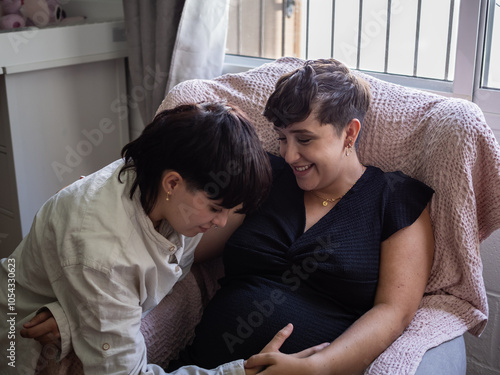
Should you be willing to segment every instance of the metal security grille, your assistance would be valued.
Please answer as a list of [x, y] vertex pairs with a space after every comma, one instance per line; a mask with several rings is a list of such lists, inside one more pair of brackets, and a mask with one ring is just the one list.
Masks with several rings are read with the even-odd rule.
[[482, 76], [481, 86], [483, 87], [500, 89], [500, 71], [499, 67], [500, 59], [500, 22], [498, 19], [498, 11], [500, 8], [500, 1], [496, 0], [489, 0], [486, 13], [484, 54]]
[[228, 40], [228, 53], [232, 54], [272, 59], [284, 56], [296, 56], [307, 59], [325, 57], [337, 58], [353, 68], [369, 71], [448, 81], [453, 80], [458, 16], [459, 0], [357, 0], [231, 0]]

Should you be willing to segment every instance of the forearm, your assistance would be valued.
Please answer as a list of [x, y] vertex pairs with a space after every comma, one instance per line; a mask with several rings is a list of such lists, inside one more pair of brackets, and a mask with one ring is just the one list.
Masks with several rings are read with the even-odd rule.
[[359, 319], [355, 323], [324, 350], [310, 357], [311, 374], [326, 375], [332, 375], [361, 374], [368, 367], [370, 363], [398, 338], [408, 324], [411, 319], [407, 314], [389, 305], [383, 304], [379, 304], [370, 310]]

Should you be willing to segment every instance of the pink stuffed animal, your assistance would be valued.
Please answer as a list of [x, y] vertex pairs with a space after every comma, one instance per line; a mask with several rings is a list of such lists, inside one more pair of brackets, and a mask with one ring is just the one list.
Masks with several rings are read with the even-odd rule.
[[6, 30], [7, 29], [13, 29], [20, 28], [26, 26], [26, 20], [24, 16], [21, 11], [23, 4], [23, 0], [0, 0], [0, 8], [2, 14], [0, 18], [0, 29]]
[[27, 25], [33, 25], [38, 27], [42, 27], [51, 24], [56, 24], [62, 21], [66, 17], [65, 13], [60, 4], [60, 1], [56, 0], [24, 0], [23, 3], [22, 12], [27, 20]]

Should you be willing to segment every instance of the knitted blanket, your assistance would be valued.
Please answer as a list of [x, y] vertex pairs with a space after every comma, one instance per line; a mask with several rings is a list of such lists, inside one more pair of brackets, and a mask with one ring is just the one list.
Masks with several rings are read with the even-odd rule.
[[[480, 109], [474, 104], [465, 100], [450, 98], [385, 82], [357, 72], [370, 84], [373, 100], [365, 120], [359, 143], [359, 156], [362, 163], [376, 166], [386, 171], [400, 170], [432, 187], [436, 192], [431, 202], [430, 210], [435, 236], [435, 253], [433, 266], [425, 295], [411, 324], [399, 338], [369, 366], [365, 374], [414, 374], [424, 354], [427, 350], [468, 331], [474, 335], [479, 335], [485, 327], [488, 314], [487, 298], [482, 275], [482, 265], [478, 245], [500, 226], [500, 148]], [[302, 65], [303, 59], [283, 58], [244, 73], [227, 74], [212, 80], [192, 80], [179, 84], [170, 91], [159, 110], [190, 102], [225, 100], [241, 108], [253, 122], [266, 151], [278, 153], [276, 137], [271, 125], [262, 115], [264, 105], [280, 75]], [[214, 283], [214, 279], [206, 279], [206, 283]], [[173, 338], [167, 334], [163, 338], [168, 340]], [[158, 309], [151, 317], [162, 312]], [[176, 352], [175, 344], [170, 349]]]
[[[400, 170], [432, 187], [436, 192], [431, 202], [430, 210], [435, 236], [435, 253], [433, 266], [425, 295], [412, 322], [402, 335], [370, 365], [364, 374], [414, 374], [424, 354], [427, 350], [468, 331], [477, 336], [484, 330], [488, 314], [488, 308], [478, 245], [500, 226], [500, 148], [480, 109], [475, 104], [462, 100], [449, 98], [388, 83], [356, 72], [371, 85], [373, 101], [365, 119], [359, 143], [359, 155], [362, 163], [379, 167], [385, 171]], [[192, 338], [204, 306], [217, 290], [217, 280], [222, 274], [220, 259], [210, 263], [194, 265], [192, 273], [174, 287], [174, 291], [143, 319], [141, 327], [148, 349], [148, 362], [166, 366]], [[204, 101], [225, 100], [243, 109], [253, 122], [265, 149], [273, 153], [278, 154], [278, 144], [272, 126], [262, 115], [265, 103], [279, 76], [304, 64], [302, 59], [283, 58], [244, 73], [226, 75], [210, 80], [192, 80], [179, 84], [170, 91], [159, 109], [171, 108], [179, 104]], [[82, 373], [74, 356], [60, 362], [59, 368], [46, 368], [48, 374]]]

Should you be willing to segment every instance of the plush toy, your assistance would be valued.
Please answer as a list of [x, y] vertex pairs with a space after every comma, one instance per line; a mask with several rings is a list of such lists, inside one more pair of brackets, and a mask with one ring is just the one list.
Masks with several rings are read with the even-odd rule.
[[0, 30], [13, 29], [20, 28], [26, 26], [26, 20], [24, 16], [21, 11], [23, 4], [23, 0], [0, 0], [0, 7], [1, 11], [0, 22]]
[[68, 0], [0, 0], [0, 30], [5, 29], [13, 29], [28, 26], [42, 27], [57, 24], [71, 25], [80, 23], [85, 21], [85, 16], [67, 17], [60, 4]]
[[24, 4], [21, 11], [25, 17], [27, 25], [41, 27], [51, 24], [56, 24], [62, 21], [67, 16], [61, 6], [60, 1], [56, 0], [23, 0]]

